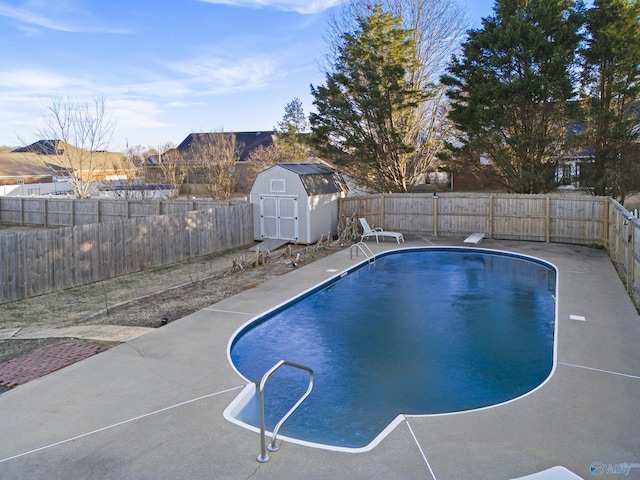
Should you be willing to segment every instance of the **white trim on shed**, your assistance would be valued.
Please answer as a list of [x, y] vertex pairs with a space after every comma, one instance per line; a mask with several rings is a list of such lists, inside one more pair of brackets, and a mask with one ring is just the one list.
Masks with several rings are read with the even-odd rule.
[[281, 163], [267, 169], [257, 175], [251, 190], [250, 198], [253, 206], [255, 240], [274, 239], [307, 244], [315, 243], [324, 235], [337, 235], [338, 215], [338, 199], [346, 196], [347, 186], [340, 173], [322, 163]]

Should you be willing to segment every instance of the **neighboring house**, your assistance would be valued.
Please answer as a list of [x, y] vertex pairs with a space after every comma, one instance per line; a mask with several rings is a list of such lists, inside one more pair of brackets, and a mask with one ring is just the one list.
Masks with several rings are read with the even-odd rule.
[[[135, 177], [135, 171], [128, 168], [123, 155], [119, 153], [102, 151], [92, 152], [89, 166], [87, 153], [59, 140], [41, 140], [27, 146], [17, 148], [10, 152], [0, 154], [0, 185], [33, 184], [37, 183], [42, 184], [63, 181], [71, 176], [76, 175], [84, 181], [93, 182]], [[79, 158], [84, 158], [84, 165], [79, 164]]]
[[59, 156], [64, 154], [64, 143], [58, 140], [40, 140], [28, 146], [16, 148], [12, 153], [32, 153], [36, 155], [51, 156]]
[[588, 182], [584, 180], [584, 176], [588, 171], [589, 167], [593, 162], [593, 155], [589, 152], [585, 150], [572, 155], [565, 156], [559, 160], [556, 172], [556, 182], [559, 189], [570, 189], [588, 188]]
[[[593, 188], [593, 181], [594, 151], [592, 147], [577, 147], [574, 151], [563, 155], [557, 158], [557, 163], [555, 176], [556, 188], [563, 190], [589, 190]], [[583, 138], [580, 142], [579, 138], [585, 134], [585, 126], [575, 119], [568, 127], [567, 138], [574, 144], [582, 144], [587, 141]], [[637, 143], [630, 153], [637, 158], [640, 149], [640, 145]], [[492, 164], [491, 159], [486, 156], [481, 156], [481, 164], [486, 165]], [[640, 182], [637, 183], [638, 187], [632, 182], [630, 182], [631, 189], [640, 187]], [[640, 102], [637, 109], [640, 113]]]
[[34, 154], [24, 153], [5, 152], [7, 153], [0, 153], [0, 185], [30, 184], [35, 183], [50, 183], [54, 174], [51, 168], [41, 158]]
[[[555, 181], [558, 189], [568, 190], [584, 188], [588, 188], [588, 184], [585, 181], [584, 175], [587, 171], [593, 162], [593, 157], [588, 151], [584, 150], [573, 154], [567, 155], [557, 159], [557, 164], [555, 174]], [[494, 180], [496, 174], [493, 167], [493, 161], [488, 155], [482, 154], [479, 158], [479, 163], [481, 167], [477, 173], [463, 173], [452, 176], [451, 180], [452, 190], [462, 191], [467, 190], [478, 190], [487, 189], [491, 190], [503, 188]]]
[[253, 132], [225, 132], [191, 133], [175, 148], [167, 151], [162, 154], [149, 157], [146, 162], [146, 174], [147, 182], [156, 183], [162, 183], [161, 164], [174, 161], [177, 165], [184, 164], [188, 173], [181, 190], [182, 193], [191, 194], [201, 194], [205, 193], [204, 189], [198, 186], [202, 184], [203, 180], [202, 168], [203, 162], [216, 162], [214, 145], [217, 137], [228, 137], [234, 134], [237, 158], [233, 173], [236, 193], [248, 193], [255, 177], [255, 173], [248, 160], [252, 152], [261, 147], [268, 148], [275, 143], [275, 131], [255, 131]]
[[234, 135], [236, 144], [238, 151], [238, 162], [247, 161], [251, 153], [259, 147], [267, 148], [274, 144], [275, 138], [275, 131], [257, 131], [255, 132], [225, 132], [195, 133], [189, 134], [175, 149], [188, 157], [190, 152], [194, 149], [198, 147], [198, 144], [206, 144], [212, 136], [229, 136]]
[[[559, 158], [555, 177], [557, 188], [570, 190], [589, 187], [585, 181], [584, 176], [588, 170], [588, 165], [593, 163], [593, 150], [590, 148], [578, 148], [573, 151]], [[585, 128], [583, 124], [576, 119], [568, 126], [567, 138], [573, 142], [585, 133]]]

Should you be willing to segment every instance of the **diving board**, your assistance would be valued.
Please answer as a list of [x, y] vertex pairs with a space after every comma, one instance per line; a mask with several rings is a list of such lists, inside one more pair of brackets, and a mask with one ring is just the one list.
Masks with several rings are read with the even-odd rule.
[[464, 243], [468, 243], [477, 245], [481, 243], [485, 236], [485, 233], [473, 233], [464, 240]]

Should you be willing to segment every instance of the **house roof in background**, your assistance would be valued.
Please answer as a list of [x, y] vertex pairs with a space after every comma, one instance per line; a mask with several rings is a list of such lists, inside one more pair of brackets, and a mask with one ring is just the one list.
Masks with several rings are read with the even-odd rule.
[[52, 169], [47, 164], [46, 157], [32, 153], [16, 153], [15, 152], [0, 153], [0, 177], [31, 177], [50, 176], [53, 174]]
[[64, 143], [59, 140], [40, 140], [24, 147], [17, 148], [12, 152], [17, 153], [32, 153], [36, 155], [60, 155], [64, 153]]
[[[67, 160], [63, 156], [65, 152], [73, 150], [78, 151], [77, 147], [58, 140], [41, 140], [30, 145], [18, 148], [10, 152], [0, 153], [0, 177], [28, 177], [60, 175], [67, 175]], [[95, 152], [91, 160], [92, 164], [90, 169], [96, 172], [107, 172], [125, 169], [124, 157], [121, 153], [100, 151]], [[75, 156], [70, 156], [72, 161]], [[86, 164], [83, 170], [87, 170]]]
[[275, 131], [256, 131], [252, 132], [219, 132], [197, 133], [191, 133], [177, 146], [177, 150], [184, 153], [188, 152], [195, 142], [205, 142], [209, 136], [226, 136], [235, 135], [236, 145], [239, 146], [239, 160], [243, 161], [247, 160], [250, 154], [256, 149], [260, 147], [266, 148], [274, 144]]

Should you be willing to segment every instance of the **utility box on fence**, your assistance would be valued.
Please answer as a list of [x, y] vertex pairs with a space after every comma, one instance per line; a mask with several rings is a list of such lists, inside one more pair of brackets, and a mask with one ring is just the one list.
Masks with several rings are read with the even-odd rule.
[[346, 195], [348, 188], [341, 174], [334, 169], [322, 163], [280, 163], [259, 173], [256, 177], [250, 195], [253, 211], [255, 240], [284, 240], [295, 243], [310, 244], [317, 242], [325, 234], [337, 235], [338, 221], [338, 200]]

